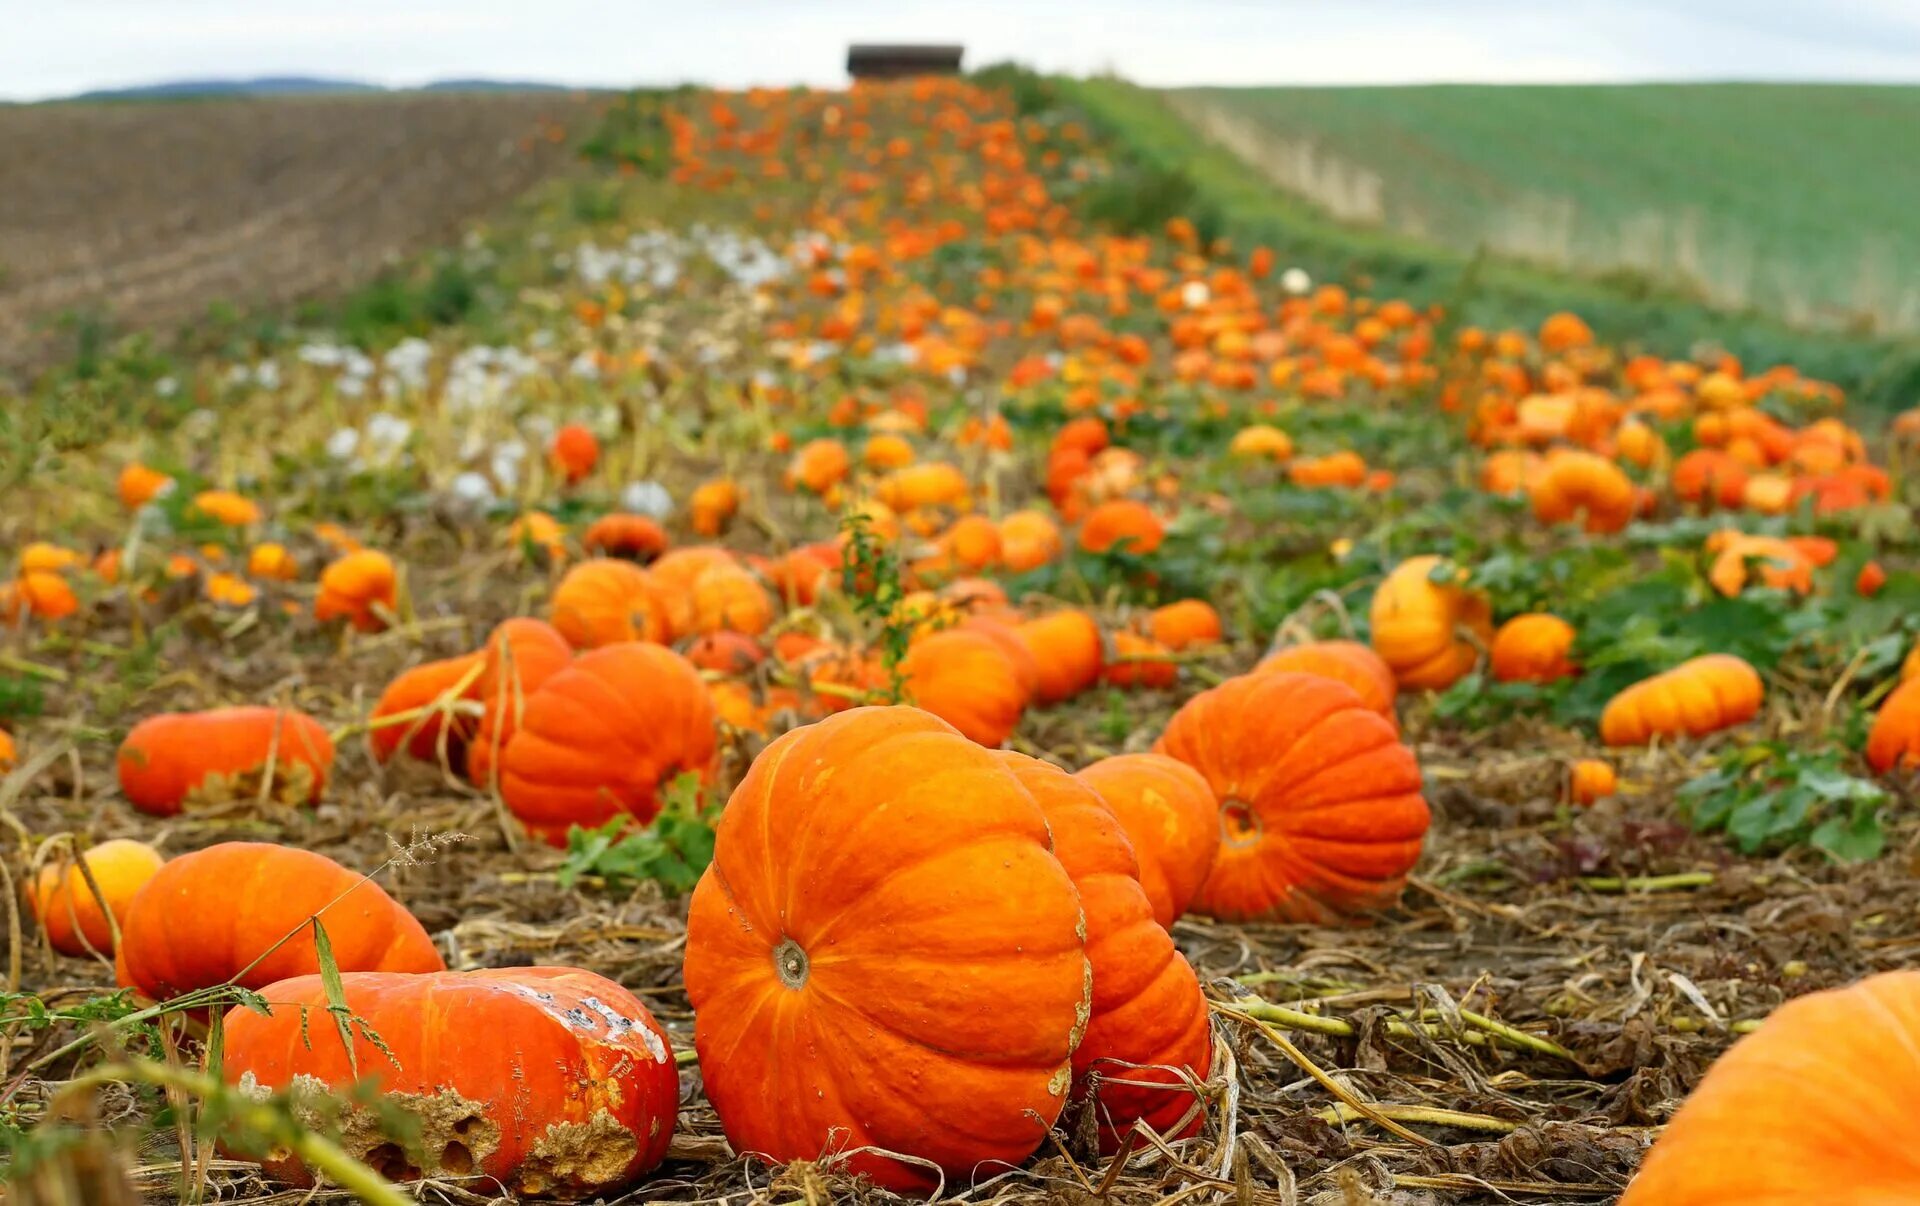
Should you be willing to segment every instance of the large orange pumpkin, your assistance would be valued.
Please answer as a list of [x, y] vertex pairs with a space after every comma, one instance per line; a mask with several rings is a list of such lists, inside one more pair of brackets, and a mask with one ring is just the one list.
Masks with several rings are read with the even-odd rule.
[[444, 962], [420, 923], [374, 882], [318, 853], [266, 843], [230, 842], [177, 857], [161, 868], [132, 900], [122, 926], [122, 942], [116, 958], [117, 982], [157, 1001], [199, 989], [232, 982], [256, 990], [274, 981], [320, 971], [313, 933], [304, 922], [317, 913], [341, 971], [425, 972], [442, 970]]
[[1082, 769], [1077, 776], [1100, 795], [1124, 828], [1138, 859], [1140, 880], [1158, 922], [1168, 928], [1183, 914], [1211, 871], [1222, 841], [1218, 805], [1208, 781], [1193, 767], [1160, 753], [1122, 754], [1099, 760]]
[[[122, 927], [133, 899], [162, 866], [165, 859], [148, 844], [126, 839], [114, 839], [92, 846], [80, 854], [87, 867], [84, 874], [77, 859], [43, 866], [28, 891], [28, 905], [46, 932], [51, 946], [62, 954], [79, 957], [94, 952], [110, 956], [116, 950], [108, 914]], [[86, 873], [90, 873], [100, 895], [88, 884]]]
[[1871, 977], [1852, 986], [1802, 996], [1777, 1009], [1756, 1032], [1741, 1039], [1712, 1066], [1660, 1136], [1621, 1201], [1622, 1206], [1891, 1206], [1920, 1200], [1920, 1152], [1911, 1141], [1910, 1122], [1920, 1110], [1920, 971], [1895, 971]]
[[1038, 804], [1052, 832], [1056, 856], [1079, 892], [1086, 928], [1086, 948], [1093, 975], [1092, 1011], [1083, 1039], [1073, 1055], [1075, 1094], [1095, 1111], [1103, 1151], [1116, 1151], [1136, 1120], [1173, 1137], [1192, 1133], [1198, 1128], [1202, 1112], [1182, 1073], [1204, 1080], [1211, 1066], [1211, 1035], [1205, 998], [1192, 970], [1154, 914], [1139, 879], [1139, 862], [1120, 822], [1093, 788], [1057, 767], [1019, 753], [1003, 752], [1001, 757]]
[[526, 701], [520, 725], [506, 745], [500, 761], [500, 794], [509, 809], [536, 837], [563, 846], [569, 826], [595, 827], [624, 812], [644, 824], [660, 811], [659, 791], [687, 770], [704, 777], [711, 771], [717, 744], [713, 704], [698, 671], [679, 654], [663, 646], [626, 641], [591, 651], [546, 680]]
[[468, 748], [467, 770], [470, 781], [481, 788], [491, 788], [499, 758], [519, 724], [528, 697], [551, 676], [571, 663], [574, 651], [557, 629], [539, 619], [520, 617], [503, 622], [494, 629], [481, 653], [484, 668], [473, 686], [473, 696], [485, 710]]
[[1307, 642], [1287, 647], [1270, 654], [1258, 664], [1254, 673], [1289, 672], [1318, 674], [1346, 684], [1360, 696], [1362, 703], [1398, 728], [1395, 703], [1398, 687], [1393, 671], [1373, 648], [1356, 641], [1338, 639]]
[[1658, 736], [1701, 736], [1746, 722], [1758, 713], [1765, 692], [1763, 680], [1750, 664], [1734, 655], [1716, 654], [1694, 658], [1670, 670], [1637, 682], [1619, 692], [1605, 705], [1600, 722], [1601, 738], [1610, 746], [1641, 745]]
[[571, 568], [556, 587], [548, 604], [552, 625], [575, 649], [588, 649], [620, 641], [664, 642], [670, 635], [667, 609], [647, 572], [630, 562], [611, 559], [590, 559]]
[[948, 629], [914, 642], [902, 664], [908, 697], [919, 707], [947, 721], [972, 740], [988, 746], [998, 746], [1010, 736], [1021, 716], [1028, 698], [1020, 680], [1020, 669], [994, 639], [977, 631]]
[[164, 713], [147, 718], [134, 727], [118, 750], [117, 771], [123, 795], [137, 810], [158, 816], [173, 816], [186, 809], [249, 801], [259, 797], [264, 783], [268, 802], [290, 806], [320, 799], [335, 755], [330, 736], [317, 720], [296, 710], [261, 707], [234, 707], [191, 713]]
[[780, 736], [756, 759], [719, 820], [713, 863], [695, 891], [688, 923], [684, 981], [696, 1015], [695, 1037], [707, 1093], [734, 1150], [779, 1162], [849, 1153], [846, 1165], [889, 1189], [925, 1191], [943, 1177], [963, 1185], [1026, 1157], [1042, 1142], [1067, 1101], [1073, 1052], [1087, 1024], [1092, 989], [1078, 892], [1055, 857], [1045, 815], [1002, 761], [926, 711], [895, 707], [851, 710]]
[[[428, 662], [399, 674], [384, 690], [370, 716], [374, 721], [423, 708], [442, 707], [452, 699], [475, 700], [475, 673], [483, 661], [483, 654], [474, 654]], [[372, 727], [369, 738], [374, 759], [384, 763], [403, 747], [412, 759], [438, 761], [443, 729], [447, 733], [446, 750], [452, 764], [458, 767], [463, 750], [476, 727], [472, 717], [454, 717], [450, 727], [446, 711], [434, 711], [405, 722], [396, 722]]]
[[1370, 609], [1371, 643], [1396, 676], [1400, 688], [1443, 690], [1473, 669], [1480, 651], [1493, 637], [1490, 603], [1485, 595], [1451, 582], [1434, 582], [1431, 575], [1443, 564], [1438, 556], [1426, 555], [1408, 559], [1394, 569], [1376, 591]]
[[[378, 1090], [376, 1102], [351, 1106], [335, 1126], [346, 1152], [391, 1178], [481, 1177], [474, 1185], [518, 1195], [578, 1199], [617, 1191], [661, 1163], [676, 1123], [679, 1079], [668, 1035], [640, 1001], [622, 986], [587, 970], [557, 967], [526, 967], [415, 975], [358, 972], [341, 976], [347, 1008], [381, 1038], [378, 1046], [356, 1030], [351, 1053], [330, 1025], [326, 989], [318, 974], [283, 980], [265, 988], [271, 1017], [236, 1007], [226, 1017], [222, 1074], [243, 1090], [286, 1090], [302, 1078], [342, 1092], [369, 1078]], [[398, 1110], [415, 1124], [411, 1154], [382, 1130], [376, 1112]], [[263, 1161], [271, 1176], [301, 1185], [312, 1184], [311, 1173], [283, 1151]]]
[[1175, 714], [1155, 749], [1192, 765], [1206, 778], [1219, 803], [1223, 842], [1210, 874], [1193, 903], [1194, 909], [1228, 921], [1265, 918], [1324, 923], [1386, 907], [1395, 901], [1420, 852], [1429, 821], [1418, 763], [1391, 726], [1344, 684], [1315, 675], [1280, 672], [1238, 677], [1193, 698]]

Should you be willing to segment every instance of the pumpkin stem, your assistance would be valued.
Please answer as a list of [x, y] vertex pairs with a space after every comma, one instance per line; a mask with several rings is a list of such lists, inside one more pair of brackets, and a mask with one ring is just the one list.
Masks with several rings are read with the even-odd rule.
[[797, 991], [806, 985], [810, 972], [810, 965], [806, 952], [792, 938], [787, 938], [772, 950], [772, 959], [777, 975], [788, 988]]

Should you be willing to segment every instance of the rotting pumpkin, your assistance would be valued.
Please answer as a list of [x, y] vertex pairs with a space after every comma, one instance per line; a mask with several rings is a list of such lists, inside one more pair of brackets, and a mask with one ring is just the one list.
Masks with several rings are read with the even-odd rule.
[[[576, 1200], [617, 1191], [659, 1165], [666, 1153], [677, 1118], [679, 1079], [668, 1035], [634, 994], [598, 974], [573, 967], [529, 967], [421, 974], [350, 972], [339, 977], [346, 1007], [359, 1022], [350, 1048], [325, 1022], [331, 1003], [319, 974], [281, 980], [262, 988], [272, 1014], [236, 1007], [225, 1018], [222, 1074], [244, 1093], [293, 1090], [295, 1116], [304, 1123], [336, 1130], [347, 1153], [393, 1180], [479, 1176], [483, 1184], [517, 1195]], [[345, 1091], [365, 1078], [373, 1080], [379, 1097], [324, 1116], [300, 1090]], [[299, 1185], [313, 1184], [311, 1172], [284, 1151], [262, 1161], [269, 1175]], [[406, 1147], [384, 1132], [380, 1115], [401, 1112], [417, 1129]]]

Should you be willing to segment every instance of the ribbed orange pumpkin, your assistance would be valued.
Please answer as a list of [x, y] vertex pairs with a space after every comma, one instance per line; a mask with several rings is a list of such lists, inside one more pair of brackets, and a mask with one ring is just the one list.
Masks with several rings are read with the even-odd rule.
[[1092, 617], [1084, 611], [1063, 610], [1017, 625], [1016, 633], [1031, 652], [1039, 669], [1039, 685], [1034, 701], [1044, 705], [1070, 700], [1099, 681], [1104, 658], [1100, 629]]
[[1429, 820], [1418, 763], [1387, 723], [1344, 684], [1315, 675], [1280, 672], [1235, 678], [1192, 699], [1175, 714], [1155, 749], [1194, 766], [1208, 781], [1220, 806], [1223, 841], [1211, 873], [1193, 903], [1195, 909], [1227, 921], [1266, 918], [1325, 923], [1392, 905], [1419, 855]]
[[1076, 776], [1097, 792], [1122, 825], [1138, 858], [1139, 878], [1157, 921], [1168, 928], [1183, 914], [1211, 871], [1222, 841], [1218, 805], [1208, 781], [1191, 766], [1160, 753], [1115, 755], [1084, 767]]
[[318, 853], [266, 843], [230, 842], [174, 858], [149, 879], [128, 907], [116, 960], [117, 982], [157, 1001], [231, 981], [253, 990], [287, 977], [317, 973], [320, 969], [311, 927], [301, 928], [303, 920], [317, 913], [341, 971], [425, 972], [443, 970], [444, 962], [419, 922], [374, 882]]
[[108, 911], [123, 926], [131, 901], [162, 866], [165, 859], [149, 845], [126, 839], [115, 839], [89, 847], [80, 855], [100, 892], [97, 897], [76, 859], [43, 865], [27, 893], [29, 907], [46, 932], [50, 945], [61, 954], [79, 957], [94, 951], [108, 956], [114, 953], [113, 929], [108, 922]]
[[1920, 1200], [1920, 1152], [1911, 1141], [1910, 1122], [1920, 1111], [1920, 971], [1895, 971], [1871, 977], [1852, 986], [1798, 997], [1776, 1010], [1755, 1033], [1742, 1038], [1712, 1066], [1660, 1136], [1621, 1201], [1621, 1206], [1894, 1206]]
[[1503, 624], [1495, 635], [1490, 652], [1490, 668], [1494, 679], [1503, 682], [1552, 683], [1578, 672], [1568, 656], [1577, 634], [1572, 626], [1558, 617], [1544, 613], [1527, 613], [1515, 617]]
[[1021, 685], [1019, 669], [994, 639], [975, 631], [948, 629], [914, 642], [902, 664], [908, 696], [914, 704], [953, 725], [968, 738], [987, 746], [998, 746], [1008, 738], [1019, 721], [1028, 698]]
[[1393, 672], [1401, 689], [1444, 689], [1473, 669], [1479, 652], [1493, 637], [1490, 605], [1485, 595], [1451, 583], [1435, 583], [1430, 576], [1443, 564], [1438, 556], [1426, 555], [1408, 559], [1395, 568], [1375, 592], [1370, 611], [1372, 645]]
[[573, 649], [554, 627], [534, 618], [523, 617], [506, 620], [494, 628], [482, 653], [483, 669], [473, 688], [473, 696], [486, 709], [467, 750], [467, 770], [470, 781], [482, 789], [491, 787], [498, 760], [518, 726], [527, 698], [547, 679], [573, 661]]
[[991, 639], [1013, 665], [1024, 696], [1031, 701], [1039, 689], [1041, 682], [1039, 663], [1018, 633], [1016, 624], [1007, 622], [996, 615], [982, 614], [964, 619], [957, 627], [964, 631], [974, 632]]
[[670, 628], [667, 608], [646, 571], [629, 562], [610, 559], [589, 559], [571, 568], [556, 587], [548, 605], [553, 627], [576, 649], [589, 649], [620, 641], [663, 642], [669, 638]]
[[[431, 706], [443, 706], [449, 699], [476, 699], [474, 673], [483, 662], [483, 654], [474, 654], [428, 662], [399, 674], [382, 693], [371, 714], [373, 721]], [[452, 765], [458, 767], [466, 744], [477, 726], [471, 717], [455, 717], [452, 726], [446, 725], [447, 713], [435, 712], [406, 721], [371, 728], [369, 739], [375, 761], [385, 762], [404, 746], [409, 757], [427, 761], [438, 761], [441, 732], [447, 732], [446, 750]]]
[[563, 845], [570, 826], [596, 827], [624, 811], [643, 824], [659, 812], [658, 791], [686, 770], [707, 776], [717, 751], [713, 704], [698, 671], [668, 647], [628, 641], [589, 652], [546, 680], [526, 701], [520, 726], [506, 745], [500, 761], [500, 793], [509, 810], [535, 835], [554, 845]]
[[[236, 1007], [226, 1016], [222, 1072], [242, 1089], [285, 1090], [301, 1077], [344, 1092], [366, 1077], [376, 1082], [378, 1102], [350, 1107], [338, 1132], [347, 1152], [394, 1179], [479, 1176], [489, 1191], [572, 1200], [616, 1191], [657, 1166], [664, 1157], [676, 1122], [679, 1079], [668, 1036], [641, 1002], [624, 987], [586, 970], [555, 967], [523, 967], [417, 975], [354, 972], [341, 976], [347, 1008], [382, 1039], [378, 1047], [356, 1029], [352, 1054], [330, 1027], [326, 989], [317, 974], [284, 980], [266, 987], [271, 1017]], [[425, 1158], [417, 1167], [376, 1122], [373, 1110], [399, 1110], [418, 1125], [413, 1152]], [[300, 1185], [312, 1184], [310, 1171], [284, 1152], [263, 1162], [270, 1175]]]
[[1073, 1055], [1075, 1098], [1089, 1102], [1098, 1122], [1102, 1151], [1114, 1152], [1137, 1120], [1172, 1138], [1196, 1132], [1202, 1116], [1198, 1096], [1186, 1086], [1182, 1070], [1203, 1081], [1210, 1069], [1212, 1044], [1206, 1001], [1195, 975], [1154, 913], [1139, 880], [1139, 862], [1120, 822], [1093, 788], [1057, 767], [1019, 753], [1003, 752], [1001, 757], [1038, 804], [1053, 834], [1055, 855], [1077, 888], [1085, 918], [1087, 955], [1093, 974], [1092, 1010], [1083, 1039]]
[[135, 808], [154, 816], [173, 816], [186, 809], [254, 800], [270, 774], [269, 802], [288, 806], [318, 801], [324, 790], [335, 752], [328, 734], [318, 721], [296, 710], [261, 707], [234, 707], [191, 713], [166, 713], [147, 718], [135, 726], [118, 750], [117, 767], [122, 793]]
[[1883, 702], [1871, 728], [1865, 752], [1868, 763], [1877, 773], [1886, 774], [1896, 767], [1911, 768], [1920, 765], [1920, 678], [1912, 678], [1902, 683]]
[[1072, 1054], [1086, 1026], [1092, 989], [1078, 892], [1054, 855], [1042, 810], [1001, 761], [925, 711], [895, 707], [856, 709], [784, 734], [756, 759], [720, 819], [713, 862], [694, 893], [687, 931], [685, 977], [706, 1091], [734, 1150], [781, 1162], [852, 1152], [845, 1164], [890, 1189], [925, 1191], [938, 1182], [933, 1168], [892, 1158], [883, 1151], [926, 1161], [960, 1185], [1027, 1157], [1044, 1139], [1068, 1099]]
[[1393, 672], [1382, 658], [1369, 646], [1350, 640], [1324, 640], [1302, 643], [1274, 652], [1260, 662], [1254, 673], [1289, 672], [1317, 674], [1346, 684], [1358, 694], [1364, 706], [1378, 713], [1398, 729], [1395, 701], [1398, 688]]
[[1701, 736], [1745, 722], [1757, 714], [1765, 695], [1764, 683], [1751, 665], [1734, 655], [1716, 654], [1694, 658], [1674, 668], [1631, 685], [1614, 696], [1604, 708], [1600, 723], [1601, 738], [1610, 746], [1643, 745], [1656, 736]]

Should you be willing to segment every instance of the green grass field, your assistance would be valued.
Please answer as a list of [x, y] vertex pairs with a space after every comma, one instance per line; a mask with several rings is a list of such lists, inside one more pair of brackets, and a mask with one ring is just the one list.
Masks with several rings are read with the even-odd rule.
[[1920, 265], [1920, 86], [1716, 84], [1704, 85], [1190, 89], [1167, 94], [1174, 110], [1281, 186], [1343, 220], [1374, 225], [1469, 250], [1480, 245], [1505, 256], [1592, 273], [1631, 271], [1697, 293], [1716, 305], [1760, 310], [1802, 325], [1897, 331], [1920, 330], [1920, 280], [1902, 266]]

